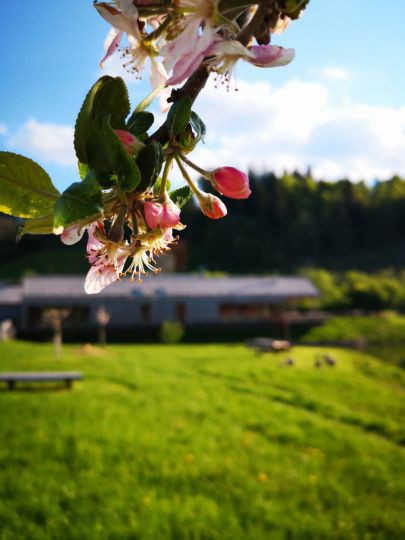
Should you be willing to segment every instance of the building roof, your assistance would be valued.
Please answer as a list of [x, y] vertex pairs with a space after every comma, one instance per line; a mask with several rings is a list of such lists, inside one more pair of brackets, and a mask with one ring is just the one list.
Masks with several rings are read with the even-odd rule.
[[103, 298], [107, 299], [120, 298], [161, 298], [165, 297], [190, 298], [219, 297], [233, 299], [280, 300], [284, 298], [301, 298], [318, 296], [318, 291], [307, 278], [294, 277], [241, 276], [219, 277], [206, 277], [201, 275], [185, 274], [154, 274], [146, 276], [141, 284], [125, 279], [106, 288], [99, 295], [91, 296], [86, 295], [84, 291], [84, 278], [79, 276], [54, 276], [28, 277], [23, 280], [23, 297], [28, 298]]
[[0, 283], [0, 305], [16, 305], [20, 304], [22, 300], [22, 296], [23, 288], [20, 284], [14, 284]]

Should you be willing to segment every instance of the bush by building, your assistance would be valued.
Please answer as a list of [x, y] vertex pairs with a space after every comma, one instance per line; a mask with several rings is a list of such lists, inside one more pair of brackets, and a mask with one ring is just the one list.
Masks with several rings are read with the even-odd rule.
[[172, 344], [180, 342], [184, 336], [185, 331], [184, 330], [184, 326], [178, 321], [164, 321], [161, 326], [160, 331], [160, 339], [162, 343], [168, 344]]

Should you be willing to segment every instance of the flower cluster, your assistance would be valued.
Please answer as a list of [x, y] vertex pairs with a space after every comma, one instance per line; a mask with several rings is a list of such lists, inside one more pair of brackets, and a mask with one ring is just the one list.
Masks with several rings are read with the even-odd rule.
[[[116, 0], [112, 2], [95, 2], [95, 7], [100, 15], [112, 26], [105, 41], [105, 54], [101, 61], [101, 66], [116, 52], [123, 37], [127, 35], [127, 45], [120, 49], [124, 67], [138, 77], [149, 59], [150, 65], [150, 76], [153, 87], [178, 85], [190, 77], [202, 64], [228, 81], [236, 62], [241, 59], [257, 67], [274, 67], [288, 64], [294, 58], [294, 50], [270, 44], [270, 34], [282, 32], [289, 25], [291, 12], [279, 6], [284, 2], [271, 1], [258, 3], [240, 2], [236, 1], [227, 3], [225, 8], [221, 8], [219, 0], [177, 0], [153, 3], [149, 0]], [[246, 40], [243, 31], [256, 16], [260, 17], [260, 32], [255, 36], [256, 42], [250, 35]], [[268, 37], [263, 37], [263, 22], [267, 17], [268, 22], [264, 34]], [[301, 5], [306, 2], [297, 0], [291, 4]]]
[[[111, 25], [105, 44], [105, 54], [101, 61], [101, 67], [118, 49], [126, 69], [138, 78], [149, 61], [151, 85], [160, 91], [166, 88], [164, 108], [168, 108], [167, 99], [171, 93], [174, 104], [167, 118], [168, 138], [162, 146], [163, 158], [159, 161], [157, 173], [163, 167], [162, 177], [150, 179], [141, 188], [123, 189], [118, 175], [118, 186], [113, 185], [106, 198], [102, 215], [93, 221], [83, 220], [66, 227], [62, 235], [62, 242], [69, 243], [78, 241], [86, 229], [88, 234], [87, 257], [91, 267], [86, 278], [85, 289], [87, 293], [98, 293], [106, 286], [127, 274], [139, 280], [148, 271], [157, 272], [156, 256], [165, 251], [176, 241], [172, 230], [182, 230], [180, 206], [192, 195], [206, 217], [216, 220], [227, 216], [227, 208], [221, 199], [200, 189], [188, 172], [189, 167], [206, 179], [219, 194], [234, 199], [247, 199], [251, 193], [247, 175], [232, 167], [224, 166], [211, 171], [206, 171], [191, 161], [187, 155], [204, 136], [206, 128], [196, 114], [191, 112], [191, 100], [178, 100], [169, 88], [189, 79], [202, 66], [208, 76], [212, 71], [228, 83], [236, 62], [241, 59], [257, 67], [274, 67], [288, 64], [294, 58], [294, 49], [287, 49], [269, 43], [271, 34], [282, 32], [305, 0], [292, 0], [293, 12], [283, 9], [284, 1], [270, 0], [253, 4], [237, 0], [221, 3], [217, 0], [116, 0], [109, 2], [95, 2], [96, 11]], [[146, 134], [141, 141], [137, 129], [120, 129], [113, 130], [128, 155], [139, 164], [144, 162]], [[169, 193], [169, 177], [173, 163], [177, 165], [188, 187]], [[128, 44], [118, 48], [125, 35]]]
[[[207, 179], [220, 194], [236, 199], [248, 198], [251, 193], [247, 175], [233, 167], [224, 167], [211, 171], [205, 171], [192, 163], [188, 158], [180, 154], [167, 160], [159, 190], [156, 194], [152, 188], [142, 193], [136, 192], [126, 196], [127, 204], [117, 204], [109, 210], [109, 215], [90, 223], [76, 223], [64, 228], [60, 238], [64, 244], [71, 245], [80, 241], [86, 230], [88, 235], [87, 246], [87, 258], [91, 266], [85, 281], [85, 291], [89, 294], [98, 293], [110, 284], [126, 275], [141, 282], [141, 277], [149, 271], [156, 273], [158, 269], [155, 260], [156, 256], [167, 251], [176, 240], [172, 230], [182, 230], [185, 226], [180, 222], [181, 209], [170, 197], [166, 189], [172, 159], [177, 161], [179, 167], [190, 187], [190, 193], [194, 194], [202, 212], [208, 217], [215, 220], [226, 216], [227, 210], [223, 202], [213, 194], [202, 191], [191, 178], [185, 168], [185, 164], [194, 168]], [[132, 153], [137, 146], [134, 135], [119, 129], [116, 134], [128, 153]], [[105, 230], [108, 223], [108, 232]]]
[[[74, 144], [81, 181], [72, 183], [61, 195], [38, 164], [22, 156], [6, 152], [0, 153], [0, 168], [7, 170], [8, 184], [0, 198], [0, 206], [18, 217], [27, 218], [19, 235], [52, 233], [61, 235], [61, 239], [66, 245], [76, 243], [87, 233], [87, 257], [90, 267], [85, 283], [86, 293], [96, 294], [125, 274], [139, 281], [148, 271], [157, 272], [156, 257], [169, 249], [178, 240], [174, 233], [185, 228], [181, 221], [181, 208], [191, 197], [206, 217], [216, 220], [227, 216], [227, 207], [217, 195], [203, 191], [189, 173], [190, 169], [211, 184], [212, 189], [224, 197], [246, 200], [251, 194], [248, 176], [230, 165], [207, 170], [194, 163], [189, 156], [199, 142], [204, 140], [206, 129], [204, 122], [192, 109], [195, 100], [211, 73], [228, 83], [235, 65], [240, 59], [258, 67], [275, 67], [287, 64], [294, 58], [294, 51], [270, 43], [272, 34], [282, 33], [292, 19], [298, 18], [309, 0], [193, 0], [112, 0], [94, 3], [96, 10], [111, 26], [105, 44], [105, 54], [101, 61], [101, 66], [118, 50], [127, 69], [139, 78], [146, 64], [150, 65], [151, 84], [155, 89], [131, 111], [128, 91], [122, 78], [105, 75], [98, 80], [88, 92], [75, 124]], [[154, 115], [147, 110], [152, 100], [159, 92], [165, 109], [169, 108], [165, 122], [153, 133], [148, 133], [154, 122]], [[170, 191], [174, 165], [186, 183], [181, 187]], [[186, 81], [182, 88], [171, 88]], [[126, 44], [119, 46], [126, 37]]]

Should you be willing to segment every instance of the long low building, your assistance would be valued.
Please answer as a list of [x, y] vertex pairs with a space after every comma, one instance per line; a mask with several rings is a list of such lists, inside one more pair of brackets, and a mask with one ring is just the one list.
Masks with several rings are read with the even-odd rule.
[[186, 325], [239, 324], [273, 320], [282, 312], [294, 306], [299, 300], [318, 296], [318, 291], [308, 279], [300, 277], [234, 276], [226, 277], [207, 277], [196, 274], [159, 274], [147, 276], [141, 284], [125, 279], [108, 287], [97, 295], [87, 295], [84, 291], [84, 278], [79, 276], [46, 276], [25, 278], [18, 284], [1, 284], [0, 289], [0, 321], [10, 317], [19, 331], [28, 332], [43, 329], [47, 323], [47, 313], [50, 308], [63, 308], [66, 312], [65, 328], [97, 327], [97, 315], [102, 306], [109, 316], [109, 329], [157, 326], [167, 320], [177, 320]]

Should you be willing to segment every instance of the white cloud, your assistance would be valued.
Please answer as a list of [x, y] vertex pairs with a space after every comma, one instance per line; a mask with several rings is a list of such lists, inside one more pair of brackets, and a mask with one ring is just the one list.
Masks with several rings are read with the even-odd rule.
[[8, 139], [7, 143], [9, 147], [19, 151], [28, 153], [34, 157], [41, 160], [45, 163], [53, 163], [64, 166], [70, 166], [75, 165], [77, 161], [74, 153], [73, 142], [74, 128], [69, 126], [51, 123], [43, 123], [33, 119], [29, 119], [26, 123], [21, 126], [16, 133], [12, 134]]
[[[207, 124], [206, 144], [199, 144], [192, 157], [195, 162], [206, 168], [213, 168], [223, 165], [237, 166], [246, 169], [251, 168], [259, 172], [272, 170], [279, 174], [286, 170], [305, 170], [310, 166], [315, 177], [329, 179], [347, 177], [353, 180], [381, 178], [386, 178], [396, 173], [405, 176], [405, 107], [394, 108], [352, 103], [344, 99], [337, 103], [333, 101], [327, 86], [313, 82], [293, 80], [277, 87], [265, 82], [238, 81], [238, 92], [222, 90], [209, 83], [196, 101], [195, 109]], [[73, 148], [73, 127], [49, 123], [43, 123], [31, 118], [14, 133], [8, 133], [7, 146], [44, 162], [67, 166], [75, 165], [76, 161]], [[159, 113], [157, 118], [164, 119]]]
[[405, 108], [391, 108], [352, 103], [345, 101], [337, 104], [332, 102], [328, 89], [319, 83], [299, 81], [291, 81], [275, 88], [268, 83], [239, 81], [238, 86], [239, 91], [227, 93], [209, 84], [196, 102], [196, 109], [207, 124], [206, 145], [200, 145], [193, 158], [205, 167], [216, 167], [220, 165], [231, 165], [258, 170], [273, 170], [280, 174], [283, 170], [298, 169], [304, 171], [310, 166], [316, 177], [330, 179], [348, 177], [354, 180], [380, 178], [385, 178], [395, 173], [405, 175]]
[[8, 129], [6, 125], [2, 123], [0, 123], [0, 135], [3, 135], [7, 133]]
[[337, 81], [342, 80], [340, 81], [348, 80], [350, 79], [350, 75], [348, 71], [342, 68], [329, 66], [330, 67], [325, 67], [322, 71], [322, 75], [327, 79], [331, 81]]

